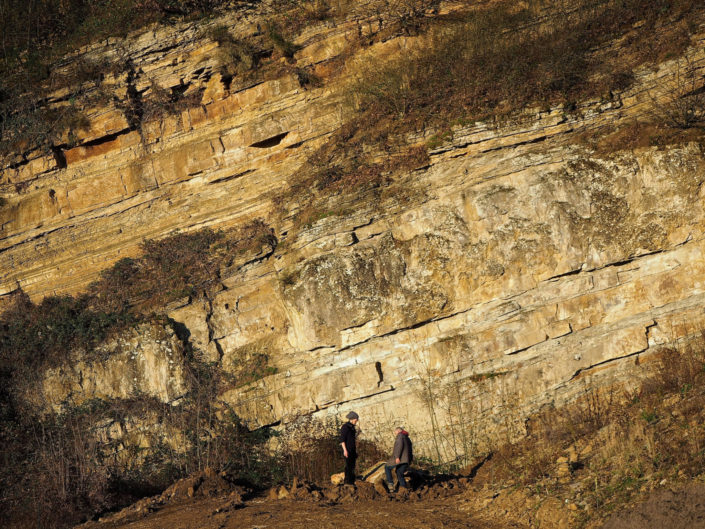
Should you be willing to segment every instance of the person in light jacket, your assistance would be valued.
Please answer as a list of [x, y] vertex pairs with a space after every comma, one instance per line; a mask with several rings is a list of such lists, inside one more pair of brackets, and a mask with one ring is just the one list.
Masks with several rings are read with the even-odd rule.
[[392, 455], [385, 467], [385, 471], [388, 487], [390, 491], [394, 491], [394, 483], [392, 473], [392, 469], [396, 469], [396, 474], [400, 488], [408, 489], [409, 487], [406, 481], [404, 474], [413, 460], [413, 452], [412, 443], [407, 432], [401, 427], [397, 427], [394, 431], [396, 436]]

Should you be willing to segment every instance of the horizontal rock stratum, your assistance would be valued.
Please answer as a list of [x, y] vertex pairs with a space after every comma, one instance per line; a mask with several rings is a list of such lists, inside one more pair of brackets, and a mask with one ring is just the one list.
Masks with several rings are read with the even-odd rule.
[[[78, 293], [117, 259], [138, 254], [140, 241], [180, 231], [239, 226], [260, 218], [273, 228], [279, 244], [273, 253], [252, 258], [223, 280], [223, 288], [211, 301], [186, 301], [168, 314], [188, 329], [191, 344], [199, 356], [230, 372], [253, 355], [265, 354], [277, 372], [219, 396], [253, 427], [285, 422], [307, 413], [322, 416], [357, 410], [365, 437], [385, 439], [393, 425], [403, 424], [413, 433], [419, 451], [451, 459], [464, 451], [480, 449], [499, 431], [514, 437], [524, 434], [526, 417], [546, 406], [560, 406], [595, 390], [635, 385], [659, 350], [701, 330], [705, 322], [705, 210], [705, 151], [699, 142], [599, 154], [580, 140], [581, 134], [639, 117], [646, 111], [654, 86], [675, 73], [676, 61], [640, 71], [631, 90], [607, 100], [582, 102], [573, 114], [557, 108], [532, 111], [496, 126], [483, 123], [455, 127], [452, 141], [430, 152], [430, 162], [396, 177], [388, 187], [329, 199], [308, 224], [300, 221], [303, 206], [290, 189], [301, 179], [307, 158], [347, 121], [346, 105], [339, 89], [355, 62], [354, 56], [321, 87], [303, 85], [291, 69], [253, 85], [227, 85], [218, 71], [218, 46], [193, 24], [141, 32], [120, 44], [110, 41], [82, 51], [92, 57], [130, 57], [131, 71], [102, 81], [114, 94], [149, 93], [150, 87], [203, 89], [201, 105], [148, 121], [137, 131], [114, 102], [89, 109], [90, 128], [79, 132], [74, 146], [50, 155], [31, 154], [23, 163], [3, 168], [0, 179], [4, 202], [0, 210], [0, 295], [21, 288], [36, 300], [53, 293]], [[48, 373], [46, 396], [52, 405], [96, 397], [131, 398], [145, 392], [164, 401], [180, 396], [182, 369], [165, 364], [158, 370], [128, 368], [134, 387], [97, 381], [79, 386]], [[294, 61], [325, 76], [360, 26], [359, 20], [334, 25], [319, 24], [302, 35]], [[413, 45], [413, 39], [398, 37], [356, 52], [362, 60], [377, 60]], [[257, 33], [255, 14], [245, 11], [225, 18], [237, 34]], [[164, 348], [135, 346], [132, 335], [124, 344], [138, 353], [119, 360], [151, 365], [145, 357]], [[705, 64], [704, 39], [700, 34], [687, 54], [701, 77]], [[91, 366], [81, 373], [116, 377], [113, 368]]]

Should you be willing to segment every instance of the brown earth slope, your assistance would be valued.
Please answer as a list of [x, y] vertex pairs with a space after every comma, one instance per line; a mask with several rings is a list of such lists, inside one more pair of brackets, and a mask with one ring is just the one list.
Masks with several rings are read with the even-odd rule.
[[[338, 502], [322, 497], [317, 501], [299, 494], [299, 500], [255, 497], [243, 502], [226, 495], [208, 498], [192, 499], [162, 506], [149, 505], [144, 502], [96, 522], [89, 522], [78, 527], [82, 529], [241, 529], [247, 528], [294, 529], [350, 529], [382, 527], [396, 529], [436, 528], [455, 529], [565, 529], [585, 526], [575, 518], [570, 506], [557, 501], [541, 501], [528, 511], [523, 504], [512, 503], [516, 497], [503, 502], [496, 499], [504, 493], [458, 486], [454, 491], [445, 489], [442, 494], [422, 493], [409, 496], [372, 494], [342, 495]], [[705, 484], [695, 483], [689, 485], [657, 491], [635, 506], [621, 509], [605, 522], [592, 523], [587, 527], [607, 529], [700, 529], [705, 527]]]

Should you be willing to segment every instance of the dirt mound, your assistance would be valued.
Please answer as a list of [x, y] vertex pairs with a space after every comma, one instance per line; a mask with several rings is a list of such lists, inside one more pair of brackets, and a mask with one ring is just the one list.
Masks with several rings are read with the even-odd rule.
[[604, 524], [603, 529], [661, 529], [667, 527], [671, 529], [705, 529], [705, 484], [699, 483], [678, 491], [668, 490], [655, 492], [645, 501], [626, 511], [615, 514]]
[[285, 509], [296, 509], [294, 502], [309, 504], [297, 507], [304, 510], [310, 509], [333, 508], [360, 505], [373, 506], [385, 501], [389, 505], [405, 502], [417, 503], [442, 501], [446, 497], [454, 496], [467, 489], [469, 482], [467, 478], [452, 476], [434, 476], [418, 471], [410, 472], [409, 479], [413, 489], [388, 492], [385, 480], [380, 482], [358, 481], [355, 486], [347, 485], [331, 485], [323, 487], [295, 478], [289, 486], [282, 485], [271, 488], [264, 499], [261, 495], [251, 499], [252, 492], [229, 481], [225, 475], [207, 470], [177, 481], [159, 495], [144, 499], [118, 512], [102, 518], [97, 522], [88, 522], [79, 527], [87, 529], [122, 527], [165, 511], [199, 505], [198, 509], [206, 509], [208, 516], [225, 519], [235, 513], [261, 503], [278, 504]]
[[211, 498], [220, 498], [227, 499], [227, 502], [220, 507], [220, 511], [238, 509], [244, 506], [244, 499], [251, 491], [241, 486], [234, 484], [221, 475], [210, 469], [197, 473], [177, 481], [169, 487], [160, 495], [145, 498], [117, 512], [104, 517], [97, 522], [87, 522], [79, 527], [89, 529], [100, 523], [126, 523], [140, 519], [168, 505], [181, 503], [192, 499]]
[[283, 485], [271, 488], [266, 496], [271, 500], [290, 500], [316, 502], [336, 504], [375, 500], [380, 501], [416, 501], [442, 498], [458, 494], [468, 486], [469, 482], [468, 478], [459, 478], [452, 476], [440, 476], [432, 477], [419, 472], [412, 472], [409, 480], [412, 486], [411, 490], [401, 489], [395, 492], [389, 492], [386, 485], [386, 481], [357, 481], [355, 486], [349, 485], [333, 485], [323, 488], [311, 483], [295, 479], [289, 488]]
[[158, 498], [163, 503], [168, 503], [191, 498], [216, 497], [229, 495], [241, 503], [243, 497], [248, 491], [244, 488], [230, 482], [223, 476], [210, 469], [206, 469], [205, 471], [197, 473], [176, 482], [164, 491]]

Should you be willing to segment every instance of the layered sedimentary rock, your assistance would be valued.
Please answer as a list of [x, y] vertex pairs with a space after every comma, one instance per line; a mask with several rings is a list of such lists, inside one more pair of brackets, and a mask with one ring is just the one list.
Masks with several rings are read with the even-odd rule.
[[154, 399], [163, 403], [175, 403], [189, 391], [184, 370], [184, 346], [170, 327], [164, 327], [163, 323], [145, 323], [108, 341], [89, 353], [78, 351], [65, 365], [47, 370], [43, 378], [43, 383], [34, 396], [36, 403], [49, 411], [62, 412], [62, 408], [84, 403], [92, 399], [107, 400], [127, 400]]
[[[275, 251], [234, 268], [213, 300], [187, 300], [168, 315], [187, 328], [196, 356], [236, 373], [254, 356], [266, 357], [274, 373], [220, 395], [252, 427], [274, 424], [304, 414], [323, 416], [356, 409], [367, 437], [387, 436], [392, 425], [402, 423], [414, 433], [419, 450], [449, 459], [482, 446], [500, 432], [521, 435], [527, 416], [547, 405], [562, 405], [596, 389], [635, 383], [659, 349], [701, 329], [705, 318], [704, 199], [705, 154], [699, 142], [600, 154], [580, 141], [580, 134], [639, 117], [652, 102], [655, 87], [675, 73], [675, 61], [640, 73], [632, 90], [608, 100], [585, 102], [568, 115], [562, 108], [528, 112], [515, 122], [456, 127], [451, 142], [430, 152], [429, 164], [399, 176], [386, 188], [320, 201], [315, 223], [301, 224], [299, 199], [289, 191], [301, 178], [306, 157], [346, 121], [339, 91], [344, 74], [322, 87], [303, 87], [294, 71], [252, 86], [227, 87], [218, 71], [217, 46], [193, 27], [149, 31], [124, 43], [131, 71], [108, 80], [116, 92], [149, 94], [150, 86], [203, 88], [202, 105], [134, 127], [116, 105], [91, 110], [91, 128], [79, 134], [77, 146], [3, 170], [2, 181], [5, 203], [0, 210], [0, 294], [21, 287], [36, 300], [52, 292], [78, 292], [116, 259], [137, 253], [140, 240], [208, 226], [237, 226], [261, 217], [273, 228], [279, 244]], [[322, 24], [302, 36], [295, 64], [325, 73], [360, 24], [352, 22], [331, 27]], [[53, 372], [46, 395], [53, 405], [68, 398], [127, 398], [118, 375], [102, 364], [80, 372], [96, 379], [82, 386]], [[185, 386], [180, 366], [145, 369], [123, 375], [167, 403], [178, 398]], [[378, 58], [408, 44], [409, 39], [393, 39], [364, 50], [365, 57]], [[256, 33], [253, 16], [246, 12], [228, 20], [235, 31]], [[692, 66], [701, 72], [705, 62], [701, 37], [689, 52]], [[96, 55], [117, 53], [112, 42], [87, 51]], [[142, 347], [127, 340], [124, 355], [133, 355]]]
[[[246, 391], [237, 389], [222, 396], [255, 424], [267, 424], [301, 413], [328, 413], [355, 407], [371, 432], [388, 432], [393, 423], [403, 423], [432, 437], [434, 429], [471, 429], [484, 433], [492, 424], [521, 419], [545, 405], [560, 405], [590, 391], [619, 382], [634, 383], [645, 371], [639, 366], [661, 345], [697, 331], [703, 323], [702, 182], [705, 177], [703, 152], [699, 145], [691, 144], [666, 151], [653, 150], [588, 161], [581, 149], [561, 146], [550, 152], [497, 152], [483, 157], [493, 174], [484, 176], [471, 158], [449, 158], [415, 176], [429, 191], [423, 204], [388, 216], [365, 215], [345, 221], [345, 231], [324, 232], [343, 219], [321, 221], [321, 235], [303, 242], [298, 257], [265, 263], [232, 280], [213, 303], [211, 339], [218, 343], [224, 364], [269, 336], [278, 346], [269, 351], [279, 371]], [[197, 318], [186, 308], [171, 315], [187, 324]], [[473, 173], [473, 181], [460, 186], [458, 180]]]

